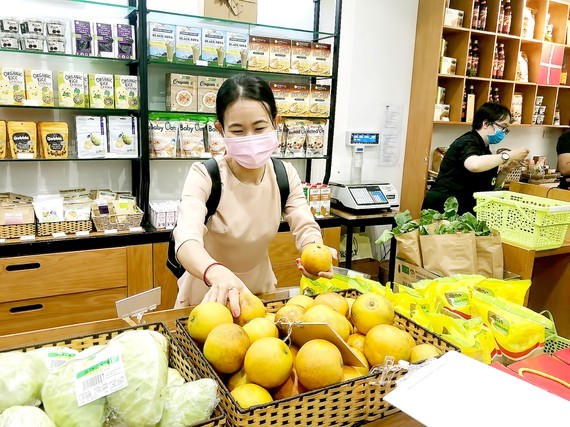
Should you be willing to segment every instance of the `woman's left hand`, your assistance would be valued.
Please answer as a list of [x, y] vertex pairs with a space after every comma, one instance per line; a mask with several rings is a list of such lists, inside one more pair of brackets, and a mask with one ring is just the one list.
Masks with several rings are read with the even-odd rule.
[[[310, 273], [302, 266], [301, 262], [301, 258], [295, 259], [298, 270], [306, 277], [312, 280], [316, 280], [320, 277], [331, 279], [333, 276], [333, 269], [332, 265], [328, 271], [322, 271], [317, 274], [319, 275], [314, 275]], [[334, 266], [334, 261], [338, 261], [338, 253], [336, 249], [327, 246], [331, 253], [333, 260], [333, 264]]]

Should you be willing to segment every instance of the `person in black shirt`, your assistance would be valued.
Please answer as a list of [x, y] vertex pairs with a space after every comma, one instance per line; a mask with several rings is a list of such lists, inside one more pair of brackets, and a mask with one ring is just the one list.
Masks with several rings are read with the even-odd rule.
[[557, 168], [560, 172], [562, 176], [561, 178], [559, 187], [563, 189], [570, 189], [570, 131], [567, 131], [560, 136], [558, 140], [556, 149], [558, 157], [558, 164]]
[[[509, 109], [497, 103], [485, 103], [475, 112], [472, 125], [472, 129], [455, 140], [448, 149], [441, 163], [439, 172], [434, 184], [430, 188], [423, 202], [422, 209], [434, 209], [442, 212], [446, 199], [453, 196], [457, 198], [459, 205], [459, 213], [472, 212], [476, 202], [472, 193], [501, 188], [507, 174], [524, 160], [529, 152], [526, 148], [513, 150], [499, 154], [492, 154], [488, 144], [498, 144], [509, 132], [508, 126], [511, 120], [511, 115]], [[499, 174], [498, 170], [500, 165], [503, 165]]]

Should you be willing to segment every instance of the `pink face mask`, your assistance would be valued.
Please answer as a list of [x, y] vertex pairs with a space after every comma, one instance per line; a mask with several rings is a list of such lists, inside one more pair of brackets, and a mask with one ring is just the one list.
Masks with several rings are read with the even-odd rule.
[[278, 146], [277, 131], [255, 135], [239, 137], [224, 138], [228, 155], [235, 160], [238, 164], [247, 169], [257, 169], [265, 165]]

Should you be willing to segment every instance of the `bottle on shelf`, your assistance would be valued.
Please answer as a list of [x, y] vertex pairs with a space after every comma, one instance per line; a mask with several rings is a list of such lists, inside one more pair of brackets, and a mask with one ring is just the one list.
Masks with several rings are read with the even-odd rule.
[[494, 55], [493, 56], [492, 76], [493, 79], [497, 79], [498, 73], [499, 62], [498, 45], [495, 43]]
[[496, 78], [500, 79], [504, 79], [505, 61], [505, 51], [504, 44], [500, 42], [499, 46], [498, 51], [497, 76]]
[[474, 3], [472, 19], [472, 23], [471, 28], [474, 29], [478, 29], [479, 23], [480, 2], [479, 0], [475, 0]]
[[469, 41], [468, 52], [468, 56], [466, 70], [466, 74], [467, 76], [471, 76], [472, 70], [473, 58], [472, 41], [470, 37]]
[[560, 125], [560, 110], [557, 104], [555, 110], [554, 114], [553, 125], [558, 126]]
[[500, 103], [500, 100], [499, 89], [500, 88], [497, 87], [493, 88], [492, 101], [492, 102], [496, 103]]
[[505, 2], [506, 1], [502, 0], [499, 9], [498, 22], [497, 26], [497, 30], [498, 32], [502, 32], [504, 19], [504, 8]]
[[562, 68], [560, 80], [560, 85], [567, 85], [567, 68], [565, 62], [562, 66]]
[[487, 19], [487, 15], [488, 9], [486, 0], [481, 0], [480, 3], [479, 19], [478, 28], [480, 30], [484, 30], [486, 29]]
[[476, 39], [474, 41], [473, 39], [472, 53], [471, 75], [468, 75], [473, 77], [478, 75], [479, 63], [479, 53], [478, 40]]
[[511, 1], [509, 0], [505, 0], [503, 15], [502, 30], [500, 26], [499, 28], [502, 33], [509, 34], [511, 30], [512, 16], [512, 10]]
[[468, 122], [472, 122], [473, 120], [475, 110], [475, 106], [476, 102], [474, 86], [470, 85], [467, 93], [466, 106], [466, 121]]
[[462, 103], [461, 116], [461, 122], [465, 122], [466, 120], [467, 99], [467, 93], [465, 88], [464, 86]]

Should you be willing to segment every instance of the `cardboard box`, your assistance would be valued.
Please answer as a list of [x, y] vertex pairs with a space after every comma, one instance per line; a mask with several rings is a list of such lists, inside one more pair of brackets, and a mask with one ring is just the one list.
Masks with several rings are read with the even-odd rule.
[[287, 73], [290, 71], [291, 61], [291, 39], [275, 38], [270, 38], [269, 51], [269, 71], [274, 72]]
[[255, 23], [257, 22], [257, 0], [204, 0], [204, 16], [221, 19]]
[[450, 119], [450, 105], [448, 104], [439, 103], [435, 105], [434, 114], [434, 121], [449, 121]]
[[440, 74], [452, 75], [456, 75], [457, 60], [456, 58], [448, 57], [443, 56], [445, 57], [441, 57], [440, 64]]
[[198, 76], [170, 73], [166, 75], [166, 89], [167, 93], [166, 98], [166, 107], [167, 111], [198, 112], [198, 107], [197, 96]]
[[310, 91], [309, 102], [309, 117], [328, 117], [330, 113], [330, 97], [331, 89], [329, 85], [321, 85], [317, 84], [315, 85], [311, 85]]
[[53, 75], [51, 70], [30, 70], [26, 69], [24, 72], [25, 76], [26, 96], [26, 101], [31, 101], [29, 105], [34, 105], [46, 107], [50, 106], [54, 106], [53, 79]]
[[474, 115], [475, 111], [475, 95], [473, 94], [468, 94], [467, 97], [466, 118], [466, 122], [472, 122], [473, 120]]
[[10, 225], [29, 224], [35, 222], [34, 210], [32, 204], [26, 204], [22, 203], [20, 204], [4, 205], [0, 206], [0, 225]]
[[436, 104], [445, 104], [446, 89], [447, 88], [438, 86], [437, 91]]
[[523, 94], [521, 93], [516, 92], [513, 97], [511, 111], [513, 122], [517, 124], [521, 124], [522, 118], [523, 98]]
[[311, 41], [292, 40], [291, 61], [291, 72], [293, 73], [306, 74], [310, 74]]
[[310, 67], [309, 74], [314, 75], [329, 76], [332, 72], [332, 47], [330, 44], [322, 43], [317, 43], [313, 42], [311, 46]]
[[[411, 287], [412, 284], [422, 280], [431, 279], [435, 279], [442, 276], [415, 265], [398, 258], [397, 257], [395, 267], [394, 282], [404, 286]], [[504, 270], [503, 280], [516, 280], [520, 279], [520, 276], [511, 272]]]
[[214, 66], [223, 67], [224, 65], [226, 46], [226, 32], [217, 29], [209, 28], [202, 28], [202, 44], [201, 59], [208, 62], [208, 66]]
[[464, 18], [464, 11], [450, 8], [446, 8], [445, 12], [444, 23], [445, 26], [462, 27]]
[[555, 85], [559, 85], [561, 76], [563, 60], [564, 60], [564, 46], [554, 45], [555, 44], [543, 43], [538, 80], [538, 84]]
[[248, 45], [249, 41], [249, 35], [245, 32], [227, 32], [226, 36], [227, 44], [225, 56], [226, 67], [230, 68], [245, 69], [247, 68]]
[[202, 28], [176, 25], [175, 58], [176, 62], [187, 62], [196, 64], [196, 61], [200, 58], [201, 52], [201, 44], [202, 32]]
[[89, 90], [89, 103], [91, 108], [110, 109], [114, 109], [114, 75], [110, 74], [88, 74]]
[[215, 113], [216, 99], [218, 91], [225, 79], [221, 78], [198, 76], [197, 85], [198, 104], [197, 108], [198, 112], [207, 113]]
[[248, 65], [248, 69], [258, 71], [269, 71], [269, 38], [265, 37], [250, 35], [249, 42]]

